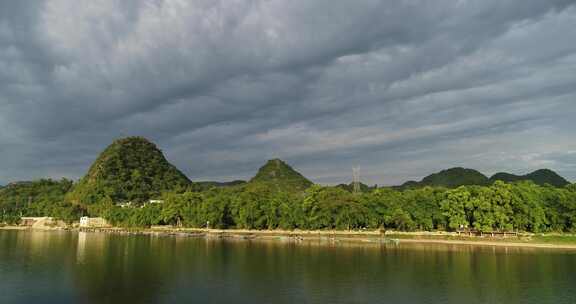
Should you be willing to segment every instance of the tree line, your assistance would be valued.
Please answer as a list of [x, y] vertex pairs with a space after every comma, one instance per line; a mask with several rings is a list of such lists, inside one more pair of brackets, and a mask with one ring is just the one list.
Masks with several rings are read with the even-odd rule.
[[325, 229], [392, 229], [408, 231], [421, 230], [455, 230], [464, 227], [481, 231], [509, 231], [513, 230], [533, 232], [566, 231], [576, 231], [576, 186], [557, 188], [549, 186], [538, 186], [531, 182], [509, 183], [497, 182], [490, 186], [464, 186], [454, 189], [427, 187], [402, 191], [386, 188], [380, 188], [367, 192], [355, 194], [340, 188], [314, 185], [303, 193], [274, 191], [265, 185], [237, 188], [215, 188], [202, 192], [165, 193], [163, 205], [149, 204], [141, 208], [122, 208], [110, 205], [102, 214], [114, 224], [121, 226], [146, 226], [163, 224], [190, 227], [261, 229], [304, 229], [308, 230]]
[[70, 191], [73, 185], [73, 181], [66, 179], [62, 179], [58, 181], [47, 179], [41, 179], [35, 181], [14, 183], [0, 189], [0, 223], [15, 224], [19, 222], [21, 217], [34, 216], [48, 216], [58, 218], [70, 223], [77, 221], [79, 216], [84, 212], [82, 206], [72, 204], [64, 200], [65, 194]]
[[18, 191], [3, 189], [0, 193], [0, 222], [15, 223], [22, 216], [51, 216], [71, 222], [83, 215], [102, 216], [114, 225], [128, 227], [148, 227], [154, 225], [168, 225], [191, 227], [258, 229], [303, 229], [307, 230], [326, 229], [392, 229], [408, 231], [421, 230], [455, 230], [464, 227], [481, 231], [576, 232], [576, 185], [570, 185], [564, 188], [537, 185], [528, 181], [513, 183], [497, 182], [489, 186], [463, 186], [453, 189], [438, 187], [426, 187], [401, 191], [390, 188], [379, 188], [356, 194], [341, 188], [313, 185], [305, 191], [280, 191], [264, 183], [229, 187], [214, 187], [200, 192], [192, 187], [162, 194], [163, 204], [146, 204], [136, 207], [121, 208], [110, 199], [105, 197], [94, 203], [83, 205], [66, 202], [65, 195], [73, 184], [68, 180], [59, 181], [44, 180], [17, 187]]

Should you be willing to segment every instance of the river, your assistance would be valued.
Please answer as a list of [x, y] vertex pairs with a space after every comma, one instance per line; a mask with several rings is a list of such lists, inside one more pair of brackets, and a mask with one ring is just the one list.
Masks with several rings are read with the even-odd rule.
[[395, 244], [335, 244], [317, 241], [301, 242], [228, 240], [167, 236], [141, 236], [98, 233], [39, 231], [0, 231], [0, 303], [278, 303], [556, 303], [576, 303], [576, 251], [521, 248], [499, 248], [465, 245]]

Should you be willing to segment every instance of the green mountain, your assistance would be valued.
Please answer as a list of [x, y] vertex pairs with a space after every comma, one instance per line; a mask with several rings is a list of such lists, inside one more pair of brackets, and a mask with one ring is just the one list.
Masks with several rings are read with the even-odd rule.
[[432, 186], [454, 188], [464, 185], [487, 185], [489, 182], [488, 178], [484, 175], [476, 170], [458, 167], [441, 171], [427, 176], [421, 182], [409, 181], [397, 188], [403, 189], [424, 187], [425, 186]]
[[182, 189], [190, 185], [190, 180], [166, 160], [163, 154], [153, 143], [142, 137], [130, 137], [116, 140], [102, 152], [90, 168], [88, 172], [74, 187], [67, 197], [70, 201], [81, 204], [88, 204], [97, 202], [105, 198], [109, 198], [114, 202], [130, 201], [135, 202], [144, 202], [152, 198], [158, 197], [163, 191]]
[[489, 179], [491, 183], [492, 183], [498, 180], [511, 183], [514, 182], [520, 181], [522, 180], [522, 176], [520, 176], [504, 172], [500, 172], [495, 174]]
[[190, 188], [194, 190], [195, 191], [203, 191], [208, 190], [212, 188], [218, 188], [229, 187], [240, 186], [245, 184], [248, 182], [241, 180], [233, 180], [235, 181], [225, 182], [209, 181], [205, 181], [193, 182]]
[[256, 175], [251, 179], [247, 185], [249, 187], [255, 185], [266, 185], [276, 190], [291, 191], [302, 191], [314, 184], [282, 160], [278, 159], [273, 159], [268, 161], [264, 166], [260, 168]]
[[506, 182], [514, 182], [526, 180], [532, 181], [536, 184], [541, 185], [549, 184], [556, 187], [563, 187], [569, 184], [567, 180], [553, 171], [548, 169], [541, 169], [525, 175], [517, 175], [506, 173], [497, 173], [490, 178], [490, 182], [494, 182], [498, 180]]

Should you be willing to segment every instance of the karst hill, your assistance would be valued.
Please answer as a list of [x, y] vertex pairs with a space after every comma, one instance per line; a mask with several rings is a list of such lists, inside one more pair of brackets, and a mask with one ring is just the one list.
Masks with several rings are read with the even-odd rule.
[[126, 201], [137, 202], [144, 202], [152, 198], [158, 197], [163, 192], [188, 187], [191, 182], [184, 174], [166, 160], [161, 150], [154, 144], [142, 137], [129, 137], [116, 140], [100, 154], [87, 173], [74, 187], [67, 197], [71, 201], [82, 204], [95, 203], [107, 197], [114, 202]]
[[400, 189], [406, 189], [417, 188], [427, 186], [438, 187], [455, 188], [460, 186], [471, 185], [485, 186], [492, 184], [496, 181], [501, 181], [509, 183], [524, 181], [531, 181], [536, 184], [542, 186], [548, 184], [555, 187], [564, 187], [570, 183], [555, 172], [549, 169], [541, 169], [525, 175], [516, 175], [503, 172], [497, 173], [489, 178], [477, 170], [457, 167], [438, 172], [425, 177], [420, 181], [409, 181], [395, 188]]
[[247, 186], [250, 187], [256, 185], [265, 185], [274, 190], [291, 191], [303, 191], [312, 185], [313, 183], [282, 160], [278, 159], [273, 159], [266, 162], [266, 164], [259, 169], [257, 173], [249, 182]]

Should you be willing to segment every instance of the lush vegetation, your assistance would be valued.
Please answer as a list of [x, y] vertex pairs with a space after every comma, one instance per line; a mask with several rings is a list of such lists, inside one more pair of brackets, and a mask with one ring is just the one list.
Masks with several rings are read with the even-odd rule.
[[[350, 184], [328, 187], [315, 185], [283, 161], [276, 159], [268, 161], [248, 183], [240, 181], [225, 183], [208, 182], [192, 183], [179, 171], [168, 163], [157, 147], [143, 138], [133, 137], [116, 141], [101, 154], [85, 176], [75, 185], [69, 180], [43, 180], [10, 184], [0, 190], [0, 223], [16, 223], [21, 216], [51, 216], [71, 222], [83, 215], [106, 217], [113, 225], [132, 227], [145, 227], [153, 225], [167, 225], [194, 227], [264, 229], [351, 229], [452, 230], [466, 228], [487, 231], [576, 232], [576, 184], [563, 187], [543, 181], [555, 179], [552, 171], [540, 170], [511, 184], [498, 180], [491, 182], [478, 171], [460, 168], [446, 170], [428, 177], [421, 182], [413, 182], [414, 187], [370, 187], [362, 185], [360, 193], [352, 193]], [[147, 203], [150, 198], [160, 199], [163, 203]], [[125, 202], [134, 202], [129, 206], [118, 205]]]
[[[365, 184], [360, 182], [358, 185], [359, 185], [359, 190], [362, 192], [368, 192], [377, 189], [378, 187], [377, 185], [369, 186]], [[354, 183], [350, 183], [348, 184], [340, 184], [335, 187], [351, 192], [354, 191]]]
[[47, 179], [43, 179], [32, 182], [26, 182], [14, 183], [0, 189], [0, 222], [17, 223], [22, 216], [52, 216], [69, 222], [76, 221], [84, 212], [81, 206], [72, 204], [64, 200], [65, 195], [71, 188], [73, 184], [72, 181], [64, 179], [57, 181]]
[[267, 162], [248, 183], [248, 187], [263, 185], [263, 184], [277, 191], [303, 191], [312, 185], [312, 182], [307, 179], [302, 175], [280, 159], [272, 159]]
[[485, 175], [475, 170], [458, 167], [441, 171], [427, 176], [419, 182], [413, 181], [409, 181], [397, 188], [402, 189], [418, 188], [428, 186], [454, 188], [466, 185], [485, 185], [489, 184], [489, 180]]
[[189, 188], [195, 191], [203, 191], [208, 190], [215, 187], [229, 187], [242, 185], [246, 184], [246, 181], [240, 180], [235, 180], [233, 181], [227, 182], [205, 181], [197, 182], [193, 182]]
[[67, 196], [67, 200], [71, 201], [77, 204], [88, 205], [105, 200], [116, 202], [128, 202], [143, 203], [152, 198], [159, 198], [164, 191], [184, 189], [190, 185], [190, 180], [166, 160], [161, 151], [152, 143], [142, 137], [130, 137], [115, 141], [103, 151], [91, 167], [87, 175], [78, 182]]
[[490, 185], [497, 181], [502, 181], [511, 183], [521, 181], [531, 181], [538, 185], [550, 185], [561, 188], [570, 185], [568, 181], [553, 171], [548, 169], [541, 169], [525, 175], [516, 175], [503, 172], [497, 173], [489, 178], [483, 174], [476, 170], [457, 167], [438, 172], [425, 177], [420, 182], [414, 181], [409, 181], [395, 188], [400, 189], [413, 189], [427, 186], [438, 187], [456, 188], [462, 186], [474, 185], [481, 186]]
[[367, 192], [355, 194], [337, 187], [322, 187], [314, 184], [304, 192], [293, 192], [277, 191], [263, 184], [246, 187], [214, 188], [203, 192], [188, 191], [181, 193], [164, 193], [164, 204], [149, 204], [142, 208], [123, 208], [112, 206], [104, 209], [103, 215], [115, 224], [122, 226], [145, 226], [165, 224], [195, 227], [263, 229], [376, 229], [380, 228], [404, 230], [453, 230], [465, 227], [482, 231], [510, 231], [549, 232], [576, 231], [576, 187], [557, 188], [549, 186], [540, 186], [530, 182], [525, 181], [513, 184], [497, 182], [489, 186], [464, 186], [454, 189], [428, 187], [399, 191], [389, 188], [381, 188]]
[[517, 175], [506, 173], [497, 173], [490, 178], [490, 182], [494, 182], [498, 180], [506, 182], [515, 182], [519, 181], [528, 180], [542, 186], [548, 184], [557, 187], [564, 187], [570, 184], [568, 181], [553, 171], [548, 169], [540, 169], [529, 174], [523, 175]]

